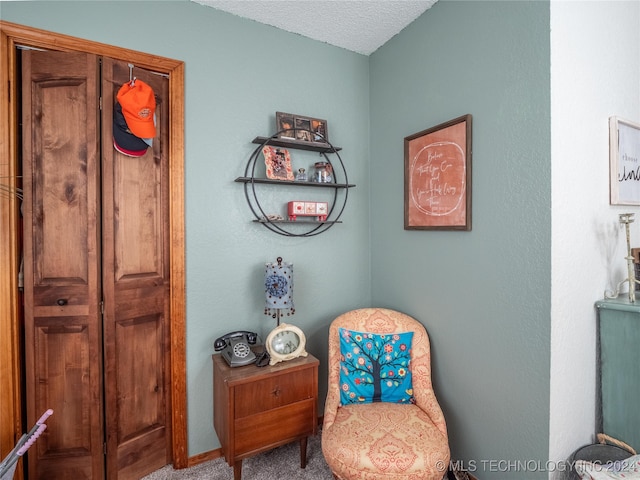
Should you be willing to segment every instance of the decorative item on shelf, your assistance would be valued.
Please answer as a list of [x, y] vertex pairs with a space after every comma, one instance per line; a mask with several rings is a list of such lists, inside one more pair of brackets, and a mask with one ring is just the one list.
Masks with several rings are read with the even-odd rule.
[[317, 217], [317, 221], [323, 222], [326, 220], [328, 212], [328, 202], [300, 201], [290, 201], [288, 204], [288, 217], [290, 221], [296, 221], [297, 216], [306, 216]]
[[312, 176], [311, 181], [319, 183], [332, 183], [333, 179], [332, 173], [332, 165], [328, 162], [319, 161], [314, 164], [314, 171]]
[[[346, 169], [339, 152], [342, 148], [334, 146], [328, 142], [307, 142], [281, 137], [283, 131], [279, 131], [268, 137], [257, 136], [251, 142], [258, 145], [251, 154], [245, 167], [244, 176], [235, 178], [236, 182], [243, 183], [246, 200], [256, 222], [273, 232], [287, 237], [308, 237], [317, 235], [326, 231], [334, 225], [342, 223], [340, 219], [345, 209], [348, 197], [349, 189], [356, 186], [349, 183]], [[331, 178], [330, 182], [292, 181], [268, 178], [258, 168], [260, 158], [265, 147], [278, 147], [290, 149], [317, 152], [323, 157], [330, 168]], [[284, 183], [287, 187], [319, 189], [330, 194], [322, 193], [323, 199], [328, 197], [327, 214], [326, 219], [320, 222], [311, 221], [307, 222], [296, 222], [279, 218], [274, 219], [275, 215], [265, 209], [262, 204], [260, 199], [264, 194], [267, 199], [272, 197], [265, 194], [265, 190], [257, 185], [269, 185], [273, 187], [282, 187]], [[329, 160], [329, 155], [335, 155], [335, 160]], [[283, 190], [282, 195], [290, 195]], [[304, 173], [298, 168], [298, 174]], [[319, 129], [326, 128], [326, 124]]]
[[266, 174], [269, 179], [286, 180], [294, 181], [294, 176], [292, 171], [290, 155], [288, 150], [267, 145], [263, 147], [262, 152], [264, 156], [266, 169]]
[[262, 221], [269, 222], [275, 222], [284, 221], [284, 217], [282, 215], [278, 214], [266, 214], [262, 219]]
[[311, 128], [313, 136], [312, 140], [315, 142], [327, 142], [327, 124], [325, 120], [315, 119], [311, 119]]
[[277, 320], [277, 325], [280, 325], [280, 317], [284, 311], [288, 315], [296, 314], [293, 299], [293, 264], [288, 263], [284, 263], [282, 257], [277, 257], [277, 263], [265, 263], [265, 278], [264, 282], [265, 288], [265, 315], [270, 315]]
[[328, 130], [327, 121], [321, 119], [281, 112], [276, 112], [276, 123], [278, 132], [277, 137], [287, 139], [293, 139], [305, 142], [328, 143]]
[[307, 176], [306, 172], [304, 168], [299, 168], [298, 172], [296, 175], [296, 181], [306, 182], [307, 180]]
[[627, 255], [625, 258], [627, 261], [627, 277], [618, 284], [614, 292], [605, 291], [604, 298], [616, 298], [620, 293], [620, 288], [624, 283], [628, 283], [628, 298], [630, 303], [635, 303], [636, 298], [635, 295], [635, 286], [640, 282], [635, 278], [634, 258], [630, 244], [630, 236], [629, 225], [634, 222], [634, 213], [624, 213], [619, 215], [619, 222], [625, 225], [627, 250]]
[[265, 342], [267, 350], [270, 356], [269, 364], [274, 365], [279, 362], [291, 360], [298, 357], [305, 357], [309, 354], [306, 351], [306, 338], [301, 329], [293, 325], [282, 323], [270, 332]]
[[276, 121], [278, 133], [278, 138], [295, 139], [294, 122], [294, 115], [286, 113], [280, 112], [276, 112]]

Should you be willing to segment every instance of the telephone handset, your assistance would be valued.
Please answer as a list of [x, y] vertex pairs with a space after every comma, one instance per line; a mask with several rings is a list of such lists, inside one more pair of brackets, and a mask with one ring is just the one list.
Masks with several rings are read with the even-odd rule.
[[231, 367], [235, 367], [247, 365], [255, 362], [256, 357], [253, 351], [251, 350], [250, 345], [255, 345], [257, 340], [257, 334], [249, 331], [238, 331], [231, 332], [215, 340], [214, 345], [215, 351], [222, 351], [221, 355]]

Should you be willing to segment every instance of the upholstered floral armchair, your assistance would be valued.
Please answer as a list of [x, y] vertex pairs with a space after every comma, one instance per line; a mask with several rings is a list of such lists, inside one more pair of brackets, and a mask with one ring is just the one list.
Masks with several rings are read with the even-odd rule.
[[345, 313], [336, 318], [330, 326], [328, 359], [329, 363], [328, 392], [325, 407], [322, 434], [322, 452], [335, 477], [341, 480], [361, 479], [366, 480], [440, 480], [446, 475], [450, 457], [445, 420], [432, 388], [429, 339], [425, 327], [408, 315], [388, 309], [366, 308]]

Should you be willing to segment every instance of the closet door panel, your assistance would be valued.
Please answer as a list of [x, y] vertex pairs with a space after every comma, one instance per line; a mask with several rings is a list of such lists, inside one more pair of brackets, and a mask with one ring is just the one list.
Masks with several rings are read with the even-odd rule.
[[[131, 74], [150, 85], [156, 96], [156, 134], [152, 147], [141, 157], [130, 157], [115, 150], [110, 141], [103, 141], [103, 254], [105, 386], [108, 479], [137, 479], [171, 462], [169, 362], [170, 358], [169, 312], [169, 212], [167, 111], [168, 79], [136, 67]], [[112, 135], [112, 109], [121, 86], [130, 79], [130, 70], [126, 63], [103, 58], [103, 138], [110, 139]]]
[[91, 434], [90, 425], [84, 421], [85, 412], [91, 410], [90, 360], [88, 351], [89, 335], [85, 317], [66, 317], [63, 326], [57, 317], [50, 318], [40, 317], [35, 333], [36, 369], [39, 373], [40, 382], [37, 387], [36, 402], [41, 405], [50, 405], [56, 403], [63, 396], [66, 400], [63, 408], [55, 411], [56, 415], [60, 412], [58, 428], [48, 428], [48, 434], [36, 444], [42, 455], [64, 455], [74, 451], [83, 456], [91, 455]]
[[[134, 437], [139, 432], [146, 429], [152, 429], [163, 422], [162, 409], [162, 400], [157, 394], [160, 388], [158, 382], [162, 377], [162, 372], [158, 367], [158, 359], [163, 355], [158, 346], [162, 344], [162, 321], [155, 315], [120, 320], [116, 325], [116, 342], [124, 348], [119, 348], [117, 362], [120, 366], [117, 380], [121, 402], [119, 406], [119, 442], [124, 442]], [[137, 395], [128, 395], [128, 393], [138, 391]], [[146, 352], [145, 356], [140, 356], [138, 352]]]
[[23, 140], [25, 259], [25, 347], [27, 422], [31, 426], [49, 407], [55, 412], [47, 421], [48, 428], [29, 455], [29, 479], [70, 478], [103, 479], [102, 380], [102, 336], [99, 306], [101, 297], [99, 254], [99, 178], [98, 79], [99, 63], [96, 56], [81, 53], [43, 52], [26, 51], [22, 53], [23, 76]]
[[163, 234], [166, 220], [163, 215], [162, 169], [158, 168], [154, 157], [149, 151], [145, 156], [135, 159], [119, 154], [114, 156], [114, 224], [115, 256], [120, 260], [115, 267], [115, 278], [117, 282], [136, 281], [145, 277], [146, 281], [163, 282], [165, 278], [164, 262], [165, 258], [163, 249], [165, 244]]
[[[85, 80], [72, 78], [64, 82], [49, 80], [34, 83], [33, 93], [34, 109], [37, 113], [39, 123], [37, 127], [38, 135], [34, 143], [33, 162], [34, 181], [37, 187], [34, 191], [33, 204], [35, 211], [35, 221], [38, 227], [34, 229], [34, 242], [35, 256], [39, 261], [35, 263], [34, 282], [39, 287], [64, 284], [85, 286], [89, 284], [89, 271], [87, 259], [89, 230], [87, 221], [90, 202], [86, 174], [88, 161], [95, 162], [95, 158], [89, 159], [86, 154], [87, 132], [71, 130], [70, 126], [78, 127], [66, 119], [72, 118], [86, 124], [87, 86]], [[73, 251], [73, 256], [63, 253]], [[57, 108], [58, 105], [65, 105], [65, 108]]]

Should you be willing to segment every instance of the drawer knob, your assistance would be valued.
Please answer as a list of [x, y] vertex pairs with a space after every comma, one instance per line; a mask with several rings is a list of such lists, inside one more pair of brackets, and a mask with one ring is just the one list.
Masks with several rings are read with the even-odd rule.
[[278, 397], [280, 395], [281, 391], [278, 386], [272, 391], [272, 395], [275, 395], [273, 396]]

